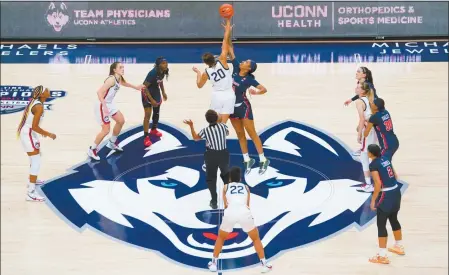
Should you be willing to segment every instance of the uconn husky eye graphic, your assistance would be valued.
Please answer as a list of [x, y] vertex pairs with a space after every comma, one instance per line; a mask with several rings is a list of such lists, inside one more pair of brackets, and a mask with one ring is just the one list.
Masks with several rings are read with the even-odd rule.
[[[116, 153], [105, 147], [100, 147], [99, 153], [102, 160], [98, 162], [87, 161], [71, 169], [68, 173], [45, 184], [42, 189], [51, 207], [66, 220], [80, 229], [90, 228], [125, 243], [157, 252], [179, 264], [206, 270], [212, 253], [223, 211], [209, 209], [210, 194], [205, 182], [205, 174], [202, 170], [205, 143], [192, 141], [185, 133], [173, 127], [162, 124], [160, 128], [163, 137], [153, 141], [153, 146], [147, 151], [142, 145], [143, 134], [140, 126], [121, 134], [119, 138], [120, 146], [125, 149], [123, 153]], [[375, 213], [369, 209], [370, 195], [356, 190], [362, 184], [363, 176], [361, 165], [339, 141], [320, 131], [300, 123], [288, 121], [271, 127], [260, 134], [265, 148], [265, 154], [272, 162], [264, 175], [259, 175], [256, 167], [243, 180], [251, 187], [251, 208], [268, 259], [278, 256], [284, 251], [299, 247], [328, 237], [347, 228], [355, 227], [361, 228], [373, 220]], [[220, 259], [221, 270], [230, 270], [248, 267], [260, 263], [251, 241], [238, 226], [225, 243]], [[229, 140], [228, 145], [231, 155], [231, 165], [238, 165], [243, 163], [238, 140]]]

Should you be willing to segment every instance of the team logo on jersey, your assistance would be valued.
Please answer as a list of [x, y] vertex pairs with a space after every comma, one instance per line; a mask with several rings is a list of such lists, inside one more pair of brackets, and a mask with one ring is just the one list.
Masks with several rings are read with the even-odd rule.
[[[8, 86], [2, 85], [0, 88], [1, 110], [1, 114], [9, 114], [23, 111], [26, 107], [31, 99], [31, 95], [34, 87], [24, 86]], [[51, 110], [51, 104], [49, 103], [58, 98], [65, 97], [67, 93], [64, 91], [50, 91], [50, 96], [44, 104], [44, 110]]]
[[[145, 151], [143, 144], [143, 134], [141, 126], [129, 130], [119, 137], [120, 146], [125, 149], [123, 153], [112, 152], [106, 147], [100, 147], [99, 154], [102, 160], [97, 162], [88, 160], [72, 168], [68, 173], [45, 184], [42, 189], [50, 206], [67, 221], [81, 230], [87, 228], [93, 229], [127, 244], [154, 251], [179, 264], [206, 270], [211, 256], [223, 212], [209, 209], [210, 196], [202, 166], [204, 159], [205, 142], [195, 142], [182, 131], [161, 123], [162, 139], [153, 140], [153, 146]], [[364, 228], [376, 215], [369, 207], [371, 194], [356, 191], [362, 183], [363, 177], [361, 164], [353, 158], [344, 145], [324, 132], [300, 123], [288, 121], [271, 127], [260, 134], [265, 150], [265, 154], [272, 162], [264, 175], [259, 175], [257, 166], [244, 179], [251, 189], [251, 208], [268, 259], [279, 256], [282, 252], [321, 240], [350, 227]], [[248, 236], [237, 226], [226, 242], [219, 263], [221, 270], [230, 270], [243, 268], [258, 264], [259, 260]], [[231, 165], [241, 165], [243, 160], [238, 141], [233, 139], [228, 141], [228, 147], [231, 153]], [[257, 159], [257, 153], [253, 150], [251, 154]], [[406, 188], [405, 183], [400, 183], [402, 190]], [[249, 144], [250, 150], [254, 148], [253, 144]]]

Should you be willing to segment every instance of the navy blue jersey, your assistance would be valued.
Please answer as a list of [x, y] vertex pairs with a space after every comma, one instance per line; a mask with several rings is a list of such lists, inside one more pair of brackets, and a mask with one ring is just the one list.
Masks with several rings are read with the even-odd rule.
[[370, 163], [369, 167], [371, 172], [376, 171], [378, 172], [381, 180], [382, 186], [381, 188], [386, 188], [395, 186], [397, 183], [393, 169], [393, 168], [392, 164], [388, 158], [384, 157], [380, 157], [375, 159]]
[[390, 115], [387, 110], [383, 110], [376, 113], [370, 116], [369, 122], [373, 124], [376, 133], [378, 138], [379, 144], [382, 149], [387, 149], [390, 147], [398, 147], [398, 140], [394, 132], [392, 120]]
[[[159, 75], [158, 76], [157, 69], [155, 68], [153, 68], [147, 75], [145, 79], [145, 82], [147, 82], [150, 84], [147, 87], [152, 97], [154, 97], [160, 98], [160, 89], [159, 85], [163, 82], [163, 79], [164, 75], [163, 74]], [[157, 100], [156, 98], [154, 99]]]
[[248, 100], [246, 96], [246, 90], [252, 86], [256, 88], [259, 84], [255, 79], [253, 75], [250, 74], [243, 77], [239, 75], [240, 70], [239, 66], [239, 62], [236, 59], [232, 60], [233, 68], [233, 75], [232, 73], [233, 81], [233, 89], [235, 93], [236, 97], [235, 105], [243, 102], [247, 102]]

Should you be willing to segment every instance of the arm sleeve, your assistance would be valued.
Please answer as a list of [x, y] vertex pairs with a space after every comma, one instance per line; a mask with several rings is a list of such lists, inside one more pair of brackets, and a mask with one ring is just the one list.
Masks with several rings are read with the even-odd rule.
[[235, 57], [231, 62], [233, 66], [233, 73], [239, 73], [240, 69], [239, 66], [239, 62]]

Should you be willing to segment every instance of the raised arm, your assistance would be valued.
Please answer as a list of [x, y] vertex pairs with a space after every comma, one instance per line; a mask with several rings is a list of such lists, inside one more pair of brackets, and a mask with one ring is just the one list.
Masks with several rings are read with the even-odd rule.
[[227, 57], [229, 52], [229, 49], [231, 46], [229, 42], [230, 40], [232, 27], [230, 21], [230, 19], [226, 19], [225, 24], [223, 24], [224, 30], [225, 28], [224, 36], [222, 44], [222, 51], [218, 59], [219, 59], [223, 66], [227, 69], [228, 69], [227, 61]]
[[197, 134], [194, 128], [193, 123], [190, 119], [182, 121], [186, 124], [189, 125], [191, 132], [192, 138], [196, 141], [202, 140], [201, 139], [205, 137], [204, 133], [204, 130], [201, 130], [199, 134]]
[[193, 71], [197, 73], [197, 77], [196, 82], [198, 88], [202, 88], [204, 86], [208, 79], [208, 76], [206, 72], [201, 73], [198, 68], [194, 67], [193, 66]]

